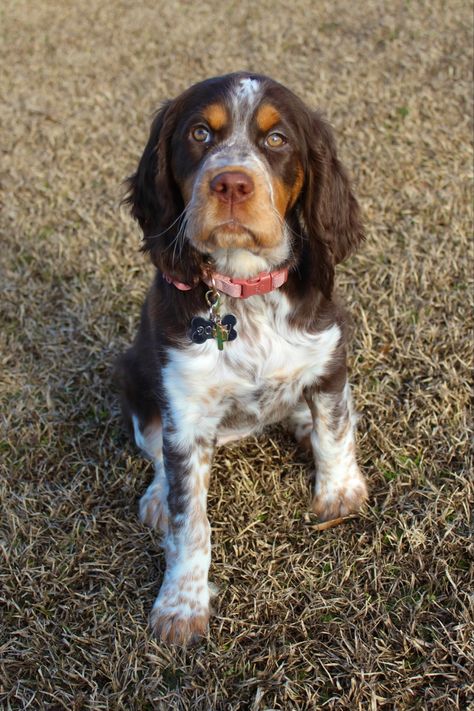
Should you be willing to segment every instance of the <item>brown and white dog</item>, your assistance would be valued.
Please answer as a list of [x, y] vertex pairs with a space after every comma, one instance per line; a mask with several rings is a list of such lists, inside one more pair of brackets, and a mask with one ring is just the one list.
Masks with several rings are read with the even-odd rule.
[[[154, 119], [148, 141], [136, 172], [129, 180], [128, 202], [144, 233], [144, 246], [158, 270], [142, 311], [141, 323], [135, 342], [121, 360], [120, 370], [125, 414], [139, 447], [155, 462], [155, 477], [139, 503], [142, 521], [162, 531], [167, 570], [151, 615], [153, 629], [164, 640], [183, 644], [206, 632], [209, 615], [210, 526], [205, 511], [214, 446], [260, 432], [267, 425], [284, 420], [299, 441], [311, 444], [317, 469], [312, 508], [323, 521], [356, 512], [367, 498], [367, 488], [356, 461], [353, 416], [346, 374], [346, 331], [344, 313], [333, 299], [334, 267], [364, 240], [359, 211], [344, 169], [337, 157], [334, 140], [328, 124], [289, 90], [264, 75], [236, 73], [199, 82], [161, 108]], [[227, 326], [222, 345], [215, 336], [221, 319], [217, 308], [208, 316], [219, 292], [222, 312], [235, 315], [236, 327]]]

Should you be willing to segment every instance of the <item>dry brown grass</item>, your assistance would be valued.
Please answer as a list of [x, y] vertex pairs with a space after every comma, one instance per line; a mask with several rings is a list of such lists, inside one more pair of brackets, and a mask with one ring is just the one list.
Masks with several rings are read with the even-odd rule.
[[[472, 697], [472, 570], [470, 566], [469, 508], [472, 501], [467, 419], [468, 369], [472, 350], [471, 289], [471, 14], [468, 2], [333, 2], [185, 3], [78, 0], [74, 2], [3, 0], [1, 13], [2, 189], [1, 254], [2, 533], [4, 558], [1, 569], [2, 620], [0, 698], [1, 709], [297, 710], [302, 709], [466, 709]], [[137, 501], [152, 473], [122, 433], [110, 380], [111, 363], [132, 337], [151, 270], [138, 253], [138, 230], [118, 208], [121, 180], [133, 169], [145, 139], [151, 112], [163, 98], [176, 94], [195, 79], [239, 68], [261, 70], [290, 85], [312, 105], [324, 107], [338, 132], [342, 156], [354, 174], [368, 224], [368, 246], [339, 271], [339, 282], [356, 321], [352, 357], [355, 401], [362, 414], [359, 435], [360, 457], [371, 484], [371, 505], [365, 516], [321, 532], [306, 517], [309, 465], [280, 431], [218, 452], [209, 495], [214, 548], [212, 578], [221, 589], [208, 640], [189, 651], [165, 648], [151, 638], [145, 624], [164, 566], [157, 538], [137, 520]]]

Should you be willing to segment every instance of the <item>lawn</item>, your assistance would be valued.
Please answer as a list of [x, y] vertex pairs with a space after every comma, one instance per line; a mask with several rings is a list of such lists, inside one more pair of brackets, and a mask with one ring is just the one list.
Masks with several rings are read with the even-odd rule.
[[[1, 429], [0, 705], [1, 709], [208, 711], [393, 710], [465, 711], [473, 701], [472, 459], [469, 448], [468, 399], [472, 360], [472, 15], [469, 2], [311, 0], [210, 3], [108, 0], [43, 1], [4, 0], [0, 13], [0, 81], [2, 160], [0, 167], [0, 368]], [[359, 460], [370, 484], [370, 505], [360, 517], [324, 531], [308, 511], [310, 463], [280, 429], [217, 452], [211, 479], [209, 509], [213, 540], [212, 580], [219, 588], [208, 639], [188, 650], [166, 647], [152, 638], [146, 622], [164, 567], [158, 536], [139, 524], [136, 505], [153, 473], [123, 432], [111, 376], [114, 360], [132, 339], [153, 268], [139, 251], [140, 233], [120, 204], [124, 178], [135, 168], [156, 106], [198, 79], [242, 68], [269, 74], [324, 111], [336, 131], [342, 159], [351, 171], [367, 224], [367, 245], [338, 270], [338, 284], [354, 322], [350, 359], [355, 404], [361, 416], [358, 431]]]

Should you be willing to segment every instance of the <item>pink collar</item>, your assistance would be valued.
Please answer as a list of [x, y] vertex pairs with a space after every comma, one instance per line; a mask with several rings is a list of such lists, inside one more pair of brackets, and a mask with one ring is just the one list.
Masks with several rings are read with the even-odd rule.
[[[270, 272], [261, 272], [256, 277], [245, 279], [232, 278], [214, 272], [211, 276], [201, 279], [209, 286], [215, 287], [219, 291], [235, 298], [245, 299], [251, 296], [266, 294], [280, 287], [287, 281], [288, 275], [288, 267]], [[184, 291], [191, 290], [193, 287], [173, 279], [168, 274], [163, 274], [163, 278], [169, 283], [174, 285], [178, 289]]]

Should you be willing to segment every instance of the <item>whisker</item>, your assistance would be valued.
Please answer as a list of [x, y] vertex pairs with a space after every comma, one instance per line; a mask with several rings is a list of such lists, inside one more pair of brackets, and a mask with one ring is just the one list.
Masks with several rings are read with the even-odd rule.
[[185, 215], [186, 211], [186, 207], [184, 207], [183, 211], [179, 214], [175, 220], [164, 230], [161, 232], [151, 235], [148, 236], [147, 239], [154, 239], [159, 237], [163, 235], [167, 232]]
[[189, 210], [185, 208], [185, 214], [176, 236], [173, 242], [173, 252], [171, 261], [174, 266], [175, 262], [176, 254], [176, 250], [179, 246], [178, 253], [178, 261], [181, 257], [184, 246], [184, 242], [186, 231], [189, 221]]
[[175, 236], [172, 240], [163, 250], [164, 253], [166, 251], [175, 245], [176, 241], [178, 241], [180, 237], [180, 235], [182, 231], [186, 226], [187, 220], [187, 215], [182, 213], [181, 215], [182, 221]]

